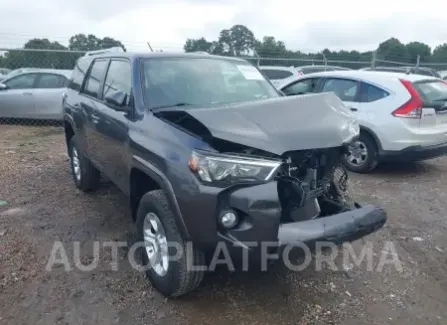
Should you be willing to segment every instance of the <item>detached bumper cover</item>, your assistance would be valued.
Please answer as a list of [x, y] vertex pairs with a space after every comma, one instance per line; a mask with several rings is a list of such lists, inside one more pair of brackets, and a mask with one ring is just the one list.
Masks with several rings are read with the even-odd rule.
[[330, 216], [307, 221], [284, 224], [279, 225], [278, 238], [280, 246], [301, 243], [309, 245], [319, 241], [331, 242], [338, 245], [346, 242], [350, 242], [361, 238], [380, 229], [386, 223], [387, 217], [383, 209], [370, 205], [358, 209]]

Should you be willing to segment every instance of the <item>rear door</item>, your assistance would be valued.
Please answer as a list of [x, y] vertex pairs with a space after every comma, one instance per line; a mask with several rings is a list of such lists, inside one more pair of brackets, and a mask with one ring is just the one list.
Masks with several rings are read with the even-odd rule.
[[109, 59], [102, 58], [94, 60], [90, 67], [83, 85], [80, 92], [81, 96], [80, 106], [85, 118], [85, 142], [89, 159], [102, 171], [103, 167], [101, 164], [101, 142], [100, 130], [98, 130], [105, 121], [101, 121], [101, 111], [103, 104], [102, 100], [100, 98], [102, 91], [104, 78]]
[[33, 104], [34, 86], [36, 81], [37, 75], [36, 73], [28, 73], [15, 76], [2, 82], [9, 88], [0, 91], [0, 118], [32, 118], [34, 115], [34, 102]]
[[360, 111], [359, 93], [360, 87], [360, 81], [355, 80], [347, 78], [333, 77], [326, 78], [322, 87], [321, 92], [334, 92], [345, 104], [351, 111], [356, 112]]
[[35, 112], [34, 110], [35, 118], [45, 119], [62, 120], [62, 104], [61, 104], [63, 89], [67, 83], [67, 79], [63, 75], [52, 73], [39, 73], [37, 79], [33, 97]]

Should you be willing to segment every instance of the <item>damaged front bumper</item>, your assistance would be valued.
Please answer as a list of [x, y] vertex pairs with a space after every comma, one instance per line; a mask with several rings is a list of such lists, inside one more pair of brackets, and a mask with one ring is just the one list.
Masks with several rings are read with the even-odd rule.
[[[384, 225], [387, 219], [385, 211], [378, 207], [368, 205], [349, 211], [305, 221], [283, 223], [281, 219], [282, 211], [278, 196], [276, 180], [265, 184], [233, 189], [220, 189], [199, 185], [197, 191], [189, 192], [191, 196], [179, 202], [185, 222], [192, 236], [193, 241], [202, 246], [213, 246], [218, 242], [223, 240], [229, 244], [236, 247], [251, 248], [246, 243], [274, 242], [281, 246], [299, 243], [311, 244], [320, 241], [324, 241], [339, 244], [356, 240], [376, 231]], [[218, 223], [219, 215], [228, 210], [236, 211], [240, 218], [239, 224], [231, 229], [222, 229]]]
[[330, 216], [306, 221], [283, 224], [280, 225], [278, 233], [278, 240], [280, 245], [293, 245], [299, 243], [303, 243], [308, 245], [312, 245], [317, 242], [330, 242], [338, 245], [346, 242], [350, 242], [359, 239], [380, 229], [385, 223], [387, 219], [385, 211], [383, 209], [370, 205], [368, 205], [351, 211], [345, 212]]

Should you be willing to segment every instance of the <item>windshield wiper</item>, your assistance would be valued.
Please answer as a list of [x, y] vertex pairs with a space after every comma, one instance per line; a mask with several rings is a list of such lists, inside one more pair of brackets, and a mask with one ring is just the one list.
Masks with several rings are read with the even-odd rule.
[[151, 108], [152, 110], [157, 109], [155, 110], [166, 108], [170, 108], [186, 106], [192, 106], [193, 104], [182, 102], [179, 103], [167, 105], [156, 106]]

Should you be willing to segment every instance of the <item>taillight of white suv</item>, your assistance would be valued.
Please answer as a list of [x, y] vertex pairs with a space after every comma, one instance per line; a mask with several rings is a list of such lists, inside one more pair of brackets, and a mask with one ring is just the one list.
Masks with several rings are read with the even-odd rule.
[[410, 94], [411, 98], [404, 104], [391, 113], [396, 117], [413, 118], [420, 119], [422, 114], [423, 101], [417, 90], [415, 88], [410, 81], [404, 79], [400, 79], [400, 81]]

